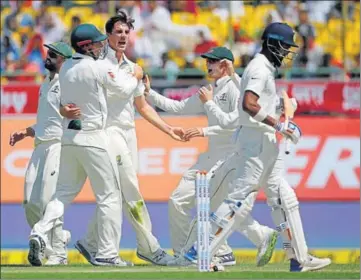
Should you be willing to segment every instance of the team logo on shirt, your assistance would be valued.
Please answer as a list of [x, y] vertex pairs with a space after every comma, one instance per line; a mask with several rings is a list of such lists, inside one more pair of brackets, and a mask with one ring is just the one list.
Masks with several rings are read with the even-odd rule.
[[226, 102], [227, 101], [226, 94], [227, 93], [224, 93], [220, 95], [219, 100], [219, 101]]
[[122, 165], [121, 155], [117, 155], [116, 158], [117, 165], [120, 166]]
[[58, 85], [56, 85], [52, 88], [51, 92], [54, 93], [58, 93], [60, 89]]

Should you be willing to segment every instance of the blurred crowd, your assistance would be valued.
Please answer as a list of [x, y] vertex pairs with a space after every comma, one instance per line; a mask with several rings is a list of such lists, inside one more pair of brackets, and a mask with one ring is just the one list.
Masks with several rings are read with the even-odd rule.
[[135, 28], [131, 35], [127, 53], [128, 57], [147, 69], [164, 69], [168, 73], [176, 75], [181, 70], [187, 68], [197, 68], [205, 71], [203, 60], [198, 55], [216, 46], [225, 45], [232, 49], [236, 59], [235, 63], [237, 67], [244, 67], [260, 49], [261, 43], [259, 39], [262, 31], [267, 24], [277, 21], [287, 22], [297, 30], [300, 51], [293, 66], [305, 68], [310, 72], [315, 72], [321, 67], [342, 67], [344, 58], [348, 70], [359, 68], [360, 35], [360, 5], [358, 1], [348, 1], [345, 11], [346, 19], [346, 54], [343, 53], [341, 31], [342, 6], [341, 1], [292, 1], [288, 0], [274, 1], [200, 1], [196, 0], [176, 1], [104, 1], [5, 1], [1, 0], [1, 72], [11, 73], [24, 72], [31, 75], [16, 78], [25, 80], [33, 79], [31, 73], [45, 73], [43, 62], [46, 54], [43, 45], [59, 40], [68, 41], [72, 29], [82, 22], [91, 22], [103, 31], [105, 19], [122, 8], [135, 19]]

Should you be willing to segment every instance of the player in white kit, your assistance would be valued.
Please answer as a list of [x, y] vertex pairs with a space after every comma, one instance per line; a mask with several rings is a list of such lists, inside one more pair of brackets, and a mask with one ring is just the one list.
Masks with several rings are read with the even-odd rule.
[[[138, 81], [131, 73], [114, 72], [97, 60], [105, 55], [105, 45], [107, 36], [103, 34], [92, 24], [81, 24], [72, 31], [71, 38], [71, 45], [76, 52], [73, 57], [65, 62], [60, 70], [59, 77], [61, 92], [61, 104], [76, 104], [81, 112], [81, 118], [76, 120], [64, 118], [63, 123], [63, 131], [59, 175], [56, 191], [52, 199], [47, 206], [43, 218], [34, 225], [29, 242], [30, 249], [28, 257], [31, 264], [40, 266], [44, 249], [49, 245], [46, 235], [53, 228], [62, 227], [64, 210], [73, 200], [81, 190], [88, 176], [96, 199], [97, 209], [97, 224], [96, 228], [97, 242], [97, 251], [95, 257], [95, 265], [117, 265], [121, 262], [118, 254], [118, 250], [113, 241], [119, 230], [121, 220], [120, 216], [122, 206], [120, 198], [121, 194], [118, 172], [116, 170], [116, 163], [109, 146], [109, 138], [105, 130], [108, 112], [106, 99], [107, 90], [117, 93], [120, 98], [129, 99], [131, 92], [129, 88], [137, 87]], [[127, 84], [120, 82], [129, 79]]]
[[[261, 53], [257, 54], [244, 71], [241, 84], [237, 75], [232, 75], [232, 79], [240, 88], [240, 102], [238, 110], [228, 114], [224, 114], [211, 99], [211, 90], [206, 88], [200, 90], [200, 96], [211, 115], [216, 118], [223, 128], [238, 127], [238, 134], [237, 143], [239, 151], [232, 159], [225, 162], [227, 168], [236, 167], [237, 178], [231, 183], [229, 198], [233, 203], [230, 212], [231, 217], [226, 225], [220, 226], [219, 232], [212, 241], [210, 248], [214, 254], [223, 241], [247, 218], [251, 211], [259, 188], [263, 187], [266, 195], [268, 204], [272, 209], [273, 220], [282, 237], [287, 256], [290, 261], [290, 271], [308, 271], [320, 269], [330, 264], [331, 260], [327, 258], [321, 259], [311, 256], [308, 252], [299, 211], [299, 203], [294, 191], [284, 178], [284, 148], [280, 147], [275, 134], [279, 133], [296, 145], [301, 135], [301, 129], [292, 121], [286, 128], [284, 122], [280, 122], [276, 107], [279, 99], [276, 93], [275, 78], [277, 68], [281, 66], [285, 59], [291, 59], [296, 53], [292, 51], [292, 47], [297, 47], [294, 40], [294, 32], [291, 27], [283, 23], [272, 23], [265, 30], [262, 36], [263, 44]], [[186, 247], [191, 248], [191, 241]]]
[[[27, 128], [11, 134], [10, 139], [10, 145], [13, 146], [26, 137], [35, 137], [35, 148], [30, 159], [25, 175], [24, 194], [24, 200], [23, 204], [27, 221], [31, 229], [40, 219], [43, 215], [45, 208], [55, 191], [57, 181], [59, 172], [59, 166], [61, 146], [62, 126], [62, 117], [59, 113], [60, 99], [60, 90], [58, 73], [64, 61], [72, 56], [72, 49], [68, 44], [61, 42], [43, 45], [48, 48], [48, 53], [44, 65], [49, 72], [41, 86], [39, 92], [39, 98], [36, 122], [34, 125]], [[53, 230], [49, 236], [49, 241], [53, 250], [46, 251], [46, 256], [47, 260], [46, 265], [56, 265], [67, 264], [66, 246], [70, 240], [70, 232], [63, 230]]]
[[[208, 151], [200, 155], [196, 163], [184, 173], [177, 187], [170, 197], [169, 204], [169, 218], [172, 246], [176, 257], [183, 255], [182, 248], [186, 242], [191, 220], [191, 210], [195, 205], [195, 183], [196, 171], [203, 170], [209, 171], [217, 162], [235, 151], [235, 146], [232, 139], [234, 133], [234, 129], [223, 129], [217, 125], [217, 120], [212, 116], [207, 114], [209, 127], [192, 129], [188, 131], [188, 137], [199, 136], [209, 137], [208, 147]], [[224, 112], [231, 112], [236, 109], [239, 92], [237, 88], [227, 75], [225, 65], [220, 60], [225, 59], [233, 63], [234, 59], [231, 51], [224, 47], [218, 47], [201, 56], [207, 60], [208, 73], [209, 77], [215, 80], [215, 88], [216, 92], [213, 100], [221, 107]], [[260, 255], [258, 258], [259, 262], [265, 264], [269, 261], [277, 239], [277, 232], [265, 226], [261, 225], [250, 217], [240, 230], [259, 250]], [[148, 99], [155, 105], [165, 111], [180, 114], [191, 114], [206, 113], [203, 105], [196, 94], [195, 95], [182, 101], [177, 101], [169, 99], [159, 94], [151, 89]], [[235, 259], [232, 250], [225, 244], [216, 254], [217, 262], [223, 265], [235, 265]], [[223, 199], [227, 190], [227, 183], [233, 176], [233, 170], [217, 177], [219, 184], [217, 184], [217, 198]], [[190, 263], [181, 258], [167, 265], [186, 265]], [[218, 210], [218, 215], [222, 216], [223, 211], [229, 209], [223, 208]], [[263, 259], [267, 257], [266, 252], [268, 252], [269, 260]]]
[[[138, 161], [137, 141], [134, 116], [135, 112], [134, 105], [142, 116], [148, 121], [174, 139], [180, 141], [181, 139], [178, 134], [182, 133], [182, 129], [172, 127], [165, 123], [151, 106], [147, 103], [143, 94], [145, 88], [141, 80], [133, 92], [129, 99], [120, 99], [116, 92], [108, 92], [108, 114], [106, 130], [110, 138], [110, 144], [114, 153], [114, 157], [117, 161], [122, 193], [123, 202], [125, 214], [135, 230], [137, 239], [137, 256], [142, 259], [157, 265], [165, 265], [174, 258], [162, 250], [157, 239], [152, 233], [152, 226], [148, 211], [140, 190], [136, 172]], [[134, 20], [127, 16], [124, 12], [120, 11], [116, 16], [110, 18], [105, 25], [106, 30], [110, 47], [105, 61], [113, 71], [133, 72], [135, 67], [139, 67], [125, 57], [124, 52], [127, 46], [130, 29], [132, 29]], [[94, 262], [93, 256], [96, 251], [96, 231], [93, 229], [97, 222], [96, 217], [94, 217], [85, 238], [78, 241], [75, 246], [90, 263]], [[119, 228], [119, 235], [114, 237], [114, 242], [119, 248], [119, 244], [121, 237], [121, 228]], [[124, 266], [131, 264], [124, 261]]]

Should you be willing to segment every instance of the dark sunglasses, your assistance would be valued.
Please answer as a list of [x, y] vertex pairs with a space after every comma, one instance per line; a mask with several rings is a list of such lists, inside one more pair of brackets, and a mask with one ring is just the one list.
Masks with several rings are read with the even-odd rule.
[[57, 58], [58, 55], [54, 52], [52, 51], [48, 51], [48, 54], [50, 58]]

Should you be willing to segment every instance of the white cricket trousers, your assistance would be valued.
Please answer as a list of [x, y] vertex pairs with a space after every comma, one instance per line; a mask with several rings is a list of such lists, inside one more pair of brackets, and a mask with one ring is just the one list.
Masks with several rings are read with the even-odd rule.
[[[236, 178], [231, 184], [229, 198], [242, 201], [252, 192], [257, 191], [261, 188], [264, 190], [267, 200], [267, 204], [272, 208], [272, 216], [277, 227], [282, 223], [286, 221], [284, 214], [280, 209], [281, 205], [280, 189], [290, 194], [295, 192], [285, 179], [284, 157], [285, 155], [284, 146], [279, 146], [276, 137], [275, 133], [266, 133], [256, 129], [248, 128], [243, 127], [240, 131], [239, 139], [241, 150], [238, 154], [237, 164], [232, 164], [237, 167], [236, 174]], [[300, 250], [307, 251], [307, 247], [303, 231], [301, 219], [297, 218], [296, 221], [299, 226], [298, 232], [292, 234], [298, 234], [297, 245]], [[291, 240], [288, 232], [282, 232], [281, 235], [288, 258], [294, 258], [294, 251], [291, 246]], [[298, 203], [297, 197], [292, 203]]]
[[[149, 256], [160, 248], [158, 241], [152, 233], [152, 226], [149, 214], [145, 203], [139, 188], [139, 184], [136, 171], [137, 167], [137, 141], [135, 129], [122, 129], [114, 126], [106, 129], [110, 141], [112, 156], [116, 161], [120, 180], [123, 203], [123, 207], [125, 215], [130, 222], [136, 234], [137, 244], [137, 251], [142, 255]], [[84, 242], [90, 252], [94, 251], [97, 237], [94, 229], [97, 222], [94, 216], [91, 223]], [[118, 247], [121, 239], [121, 229], [119, 228], [118, 236], [114, 236], [114, 242]]]
[[[28, 223], [31, 228], [41, 219], [47, 205], [55, 192], [59, 172], [59, 168], [61, 148], [61, 144], [59, 140], [41, 141], [36, 140], [36, 145], [31, 157], [25, 174], [24, 195], [24, 206], [26, 218]], [[55, 229], [48, 233], [47, 237], [52, 248], [52, 250], [47, 250], [47, 258], [52, 255], [66, 258], [66, 249], [64, 245], [64, 234], [61, 229]]]
[[[217, 217], [225, 217], [229, 212], [229, 207], [221, 204], [228, 194], [228, 185], [231, 180], [234, 179], [235, 169], [233, 165], [223, 165], [224, 159], [226, 153], [216, 154], [207, 152], [200, 155], [196, 163], [184, 173], [177, 187], [170, 197], [169, 204], [169, 219], [171, 235], [171, 240], [174, 251], [176, 255], [182, 254], [182, 248], [189, 248], [188, 242], [193, 242], [193, 229], [194, 223], [191, 223], [192, 219], [191, 211], [195, 206], [195, 184], [196, 172], [200, 170], [204, 170], [208, 172], [212, 169], [217, 169], [217, 178], [213, 179], [211, 194], [211, 210], [216, 212]], [[259, 247], [270, 229], [261, 225], [250, 216], [242, 225], [239, 231], [243, 234], [257, 247]], [[220, 248], [216, 255], [221, 255], [233, 252], [227, 244], [223, 244]], [[222, 206], [218, 208], [219, 204]]]
[[259, 128], [242, 127], [239, 133], [237, 146], [241, 149], [237, 153], [236, 163], [228, 163], [233, 165], [236, 167], [235, 178], [231, 183], [230, 188], [229, 198], [236, 200], [243, 200], [252, 192], [257, 191], [262, 187], [267, 197], [268, 205], [278, 199], [278, 190], [280, 182], [284, 175], [283, 158], [280, 156], [278, 142], [276, 138], [276, 134], [271, 132], [266, 132]]
[[114, 159], [110, 155], [107, 149], [109, 145], [109, 139], [104, 131], [93, 131], [89, 132], [83, 132], [76, 134], [73, 139], [63, 137], [60, 162], [59, 176], [56, 191], [52, 200], [47, 206], [44, 216], [33, 228], [32, 234], [39, 234], [45, 235], [54, 227], [62, 227], [64, 210], [74, 199], [78, 195], [82, 188], [88, 176], [96, 199], [97, 208], [96, 217], [98, 223], [96, 227], [97, 243], [97, 247], [96, 258], [112, 258], [118, 256], [118, 249], [114, 245], [114, 236], [117, 236], [121, 226], [121, 195], [118, 175], [115, 168], [116, 164]]

